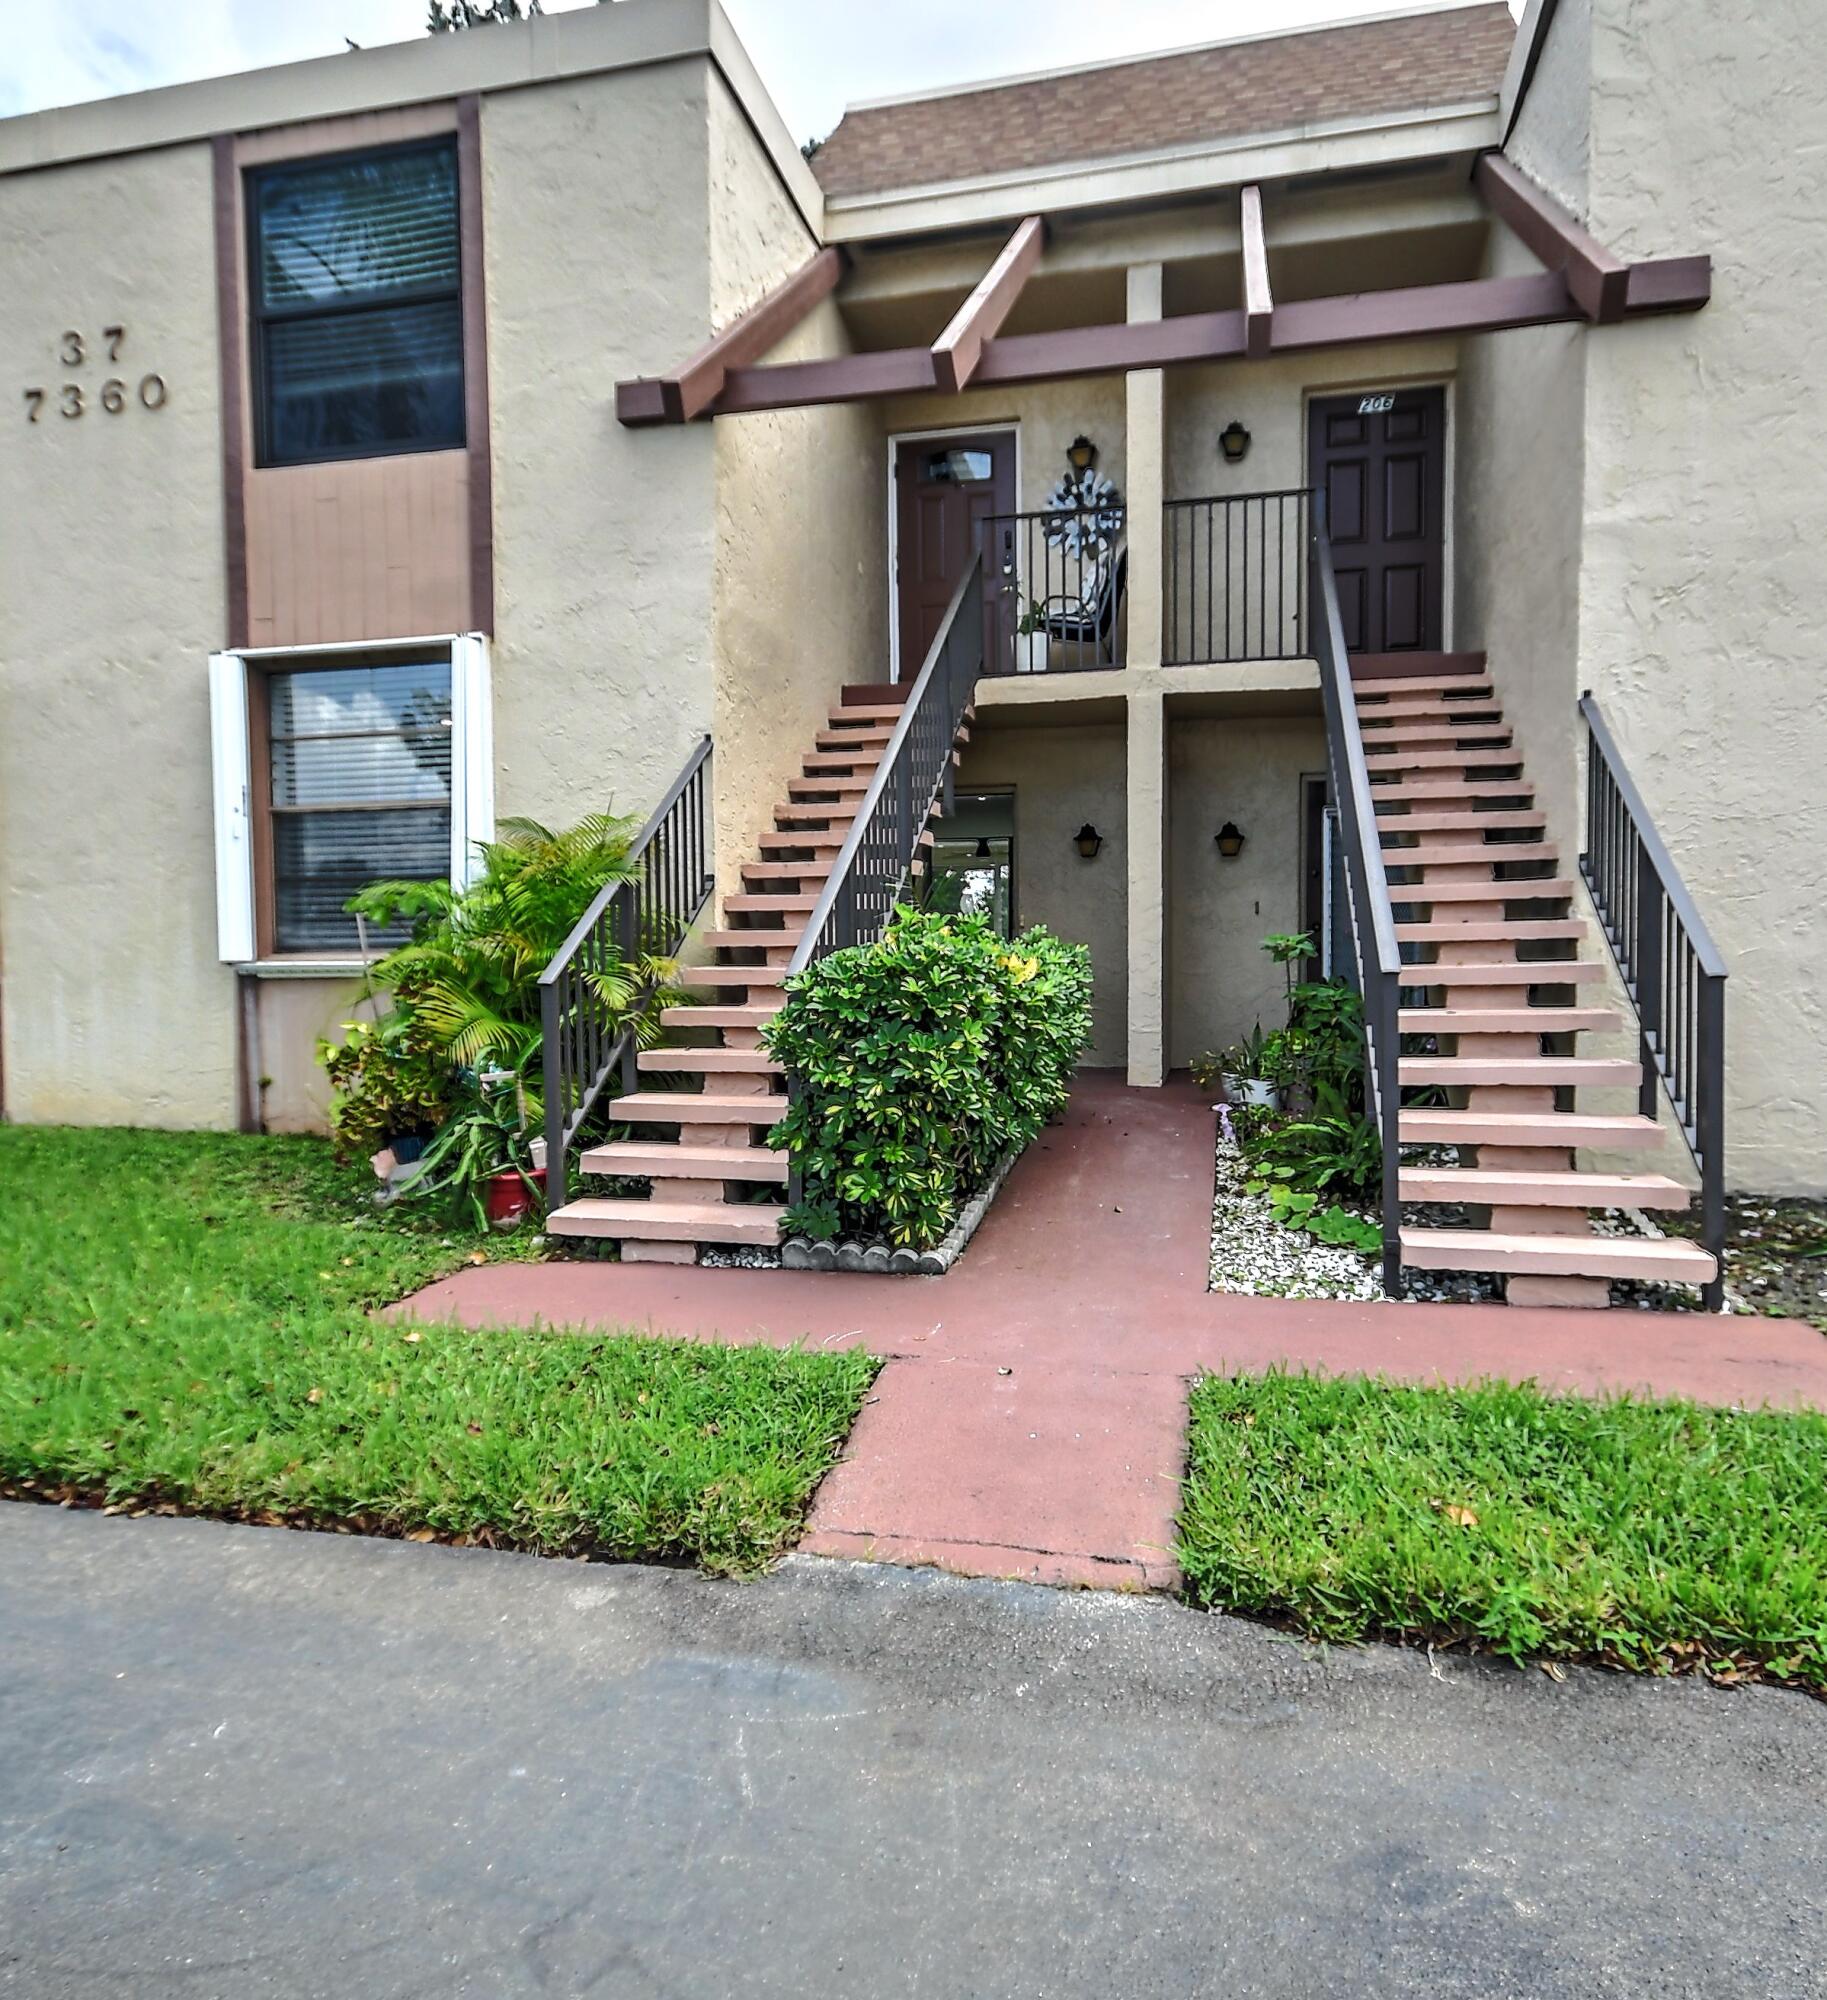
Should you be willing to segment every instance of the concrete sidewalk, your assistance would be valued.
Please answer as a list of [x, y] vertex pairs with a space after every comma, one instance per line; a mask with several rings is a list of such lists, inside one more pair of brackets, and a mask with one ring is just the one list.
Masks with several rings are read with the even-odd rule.
[[953, 1579], [928, 1571], [798, 1560], [757, 1583], [282, 1531], [0, 1505], [0, 1992], [30, 2000], [455, 2000], [552, 1994], [681, 2000], [1219, 1996], [1429, 1995], [1431, 2000], [1633, 2000], [1644, 1994], [1792, 2000], [1819, 1994], [1827, 1947], [1827, 1732], [1821, 1707], [1791, 1693], [1536, 1672], [1394, 1648], [1322, 1652], [1163, 1601]]
[[818, 1493], [804, 1547], [811, 1552], [938, 1564], [964, 1573], [1131, 1588], [1172, 1588], [1174, 1523], [1185, 1444], [1186, 1384], [1194, 1374], [1285, 1366], [1429, 1382], [1501, 1377], [1574, 1390], [1640, 1389], [1722, 1403], [1827, 1405], [1827, 1340], [1801, 1323], [1685, 1314], [1241, 1299], [1206, 1290], [1213, 1175], [1213, 1113], [1184, 1079], [1156, 1091], [1131, 1090], [1110, 1074], [1081, 1075], [1066, 1116], [1018, 1164], [964, 1259], [942, 1280], [578, 1262], [469, 1268], [406, 1302], [412, 1315], [463, 1322], [623, 1328], [714, 1340], [864, 1346], [889, 1358], [840, 1464]]

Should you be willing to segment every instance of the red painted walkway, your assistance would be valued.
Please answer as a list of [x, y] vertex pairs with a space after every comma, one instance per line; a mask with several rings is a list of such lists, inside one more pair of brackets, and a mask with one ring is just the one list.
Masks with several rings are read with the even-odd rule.
[[716, 1340], [865, 1346], [888, 1359], [843, 1460], [818, 1493], [805, 1546], [814, 1552], [932, 1563], [971, 1573], [1135, 1587], [1168, 1586], [1188, 1377], [1282, 1366], [1428, 1382], [1503, 1377], [1574, 1390], [1640, 1389], [1722, 1403], [1827, 1405], [1827, 1339], [1800, 1323], [1741, 1317], [1231, 1298], [1205, 1290], [1212, 1186], [1212, 1113], [1188, 1083], [1142, 1092], [1095, 1071], [1080, 1079], [1067, 1115], [1019, 1163], [963, 1261], [943, 1280], [577, 1262], [476, 1267], [430, 1287], [399, 1310], [458, 1323], [623, 1328]]

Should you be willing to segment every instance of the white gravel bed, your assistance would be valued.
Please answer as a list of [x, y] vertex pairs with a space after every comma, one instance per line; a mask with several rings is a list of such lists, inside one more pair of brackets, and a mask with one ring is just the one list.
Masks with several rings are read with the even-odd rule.
[[1209, 1289], [1220, 1294], [1311, 1299], [1375, 1300], [1382, 1296], [1376, 1263], [1348, 1247], [1323, 1244], [1304, 1232], [1289, 1229], [1274, 1219], [1267, 1197], [1247, 1192], [1239, 1147], [1220, 1130], [1216, 1143], [1215, 1183]]

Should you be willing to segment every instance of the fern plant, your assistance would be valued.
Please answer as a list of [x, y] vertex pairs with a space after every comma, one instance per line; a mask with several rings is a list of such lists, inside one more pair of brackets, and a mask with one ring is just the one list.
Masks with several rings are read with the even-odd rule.
[[[346, 907], [378, 926], [406, 923], [413, 935], [373, 967], [374, 982], [390, 990], [455, 1068], [474, 1070], [488, 1064], [530, 1075], [541, 1048], [539, 976], [603, 887], [639, 875], [628, 854], [636, 826], [633, 820], [595, 813], [562, 832], [523, 817], [504, 820], [496, 841], [479, 844], [483, 872], [469, 887], [456, 891], [448, 881], [381, 881], [362, 889]], [[584, 981], [621, 1030], [632, 1013], [642, 1047], [658, 1039], [658, 1008], [670, 1001], [675, 969], [670, 959], [642, 951], [629, 964], [615, 960], [586, 974]]]

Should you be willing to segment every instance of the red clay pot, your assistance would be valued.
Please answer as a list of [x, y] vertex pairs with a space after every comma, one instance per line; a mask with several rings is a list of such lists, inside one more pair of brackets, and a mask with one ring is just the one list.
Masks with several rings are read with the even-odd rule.
[[536, 1169], [525, 1178], [517, 1171], [505, 1170], [490, 1177], [485, 1192], [485, 1211], [490, 1224], [519, 1222], [533, 1207], [534, 1197], [527, 1184], [529, 1178], [543, 1195], [545, 1180], [545, 1169]]

